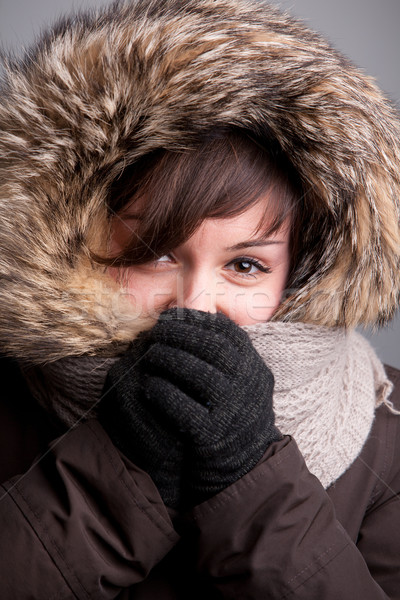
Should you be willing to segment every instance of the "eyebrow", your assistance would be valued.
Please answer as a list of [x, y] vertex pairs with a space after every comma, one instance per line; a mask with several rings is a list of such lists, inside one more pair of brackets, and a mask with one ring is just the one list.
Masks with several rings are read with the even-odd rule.
[[[234, 245], [225, 248], [226, 252], [238, 251], [246, 248], [255, 247], [260, 247], [272, 245], [282, 244], [286, 243], [284, 241], [272, 240], [262, 238], [260, 239], [250, 240], [244, 241]], [[122, 217], [122, 220], [137, 220], [141, 221], [144, 219], [138, 214], [134, 213]]]
[[285, 242], [281, 241], [273, 240], [260, 239], [258, 240], [252, 240], [244, 241], [224, 249], [229, 252], [231, 251], [235, 251], [250, 247], [258, 247], [276, 244], [282, 244]]

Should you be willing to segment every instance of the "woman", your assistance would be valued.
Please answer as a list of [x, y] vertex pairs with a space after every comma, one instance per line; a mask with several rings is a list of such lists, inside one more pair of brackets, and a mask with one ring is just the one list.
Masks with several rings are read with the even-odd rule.
[[19, 64], [10, 62], [2, 102], [1, 335], [3, 388], [11, 390], [2, 400], [1, 572], [4, 598], [213, 598], [400, 598], [399, 529], [399, 372], [381, 364], [368, 344], [352, 330], [357, 324], [386, 322], [393, 314], [399, 299], [399, 122], [391, 107], [372, 83], [314, 33], [270, 6], [238, 0], [139, 1], [59, 23]]

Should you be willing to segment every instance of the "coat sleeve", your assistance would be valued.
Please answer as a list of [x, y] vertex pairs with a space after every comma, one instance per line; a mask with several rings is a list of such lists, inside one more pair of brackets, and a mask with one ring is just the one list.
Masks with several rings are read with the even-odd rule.
[[6, 600], [49, 599], [107, 599], [116, 597], [121, 589], [141, 581], [175, 544], [178, 538], [167, 512], [150, 477], [119, 454], [98, 422], [93, 420], [75, 428], [51, 444], [49, 450], [26, 473], [0, 485], [0, 567], [1, 597]]
[[[368, 566], [365, 558], [336, 518], [334, 505], [317, 478], [310, 473], [294, 440], [287, 436], [283, 440], [270, 446], [262, 461], [248, 474], [214, 498], [195, 508], [192, 514], [197, 551], [197, 569], [225, 599], [239, 599], [265, 600], [265, 598], [307, 600], [392, 600], [400, 598], [400, 535], [390, 536], [391, 542], [375, 550], [375, 560], [381, 551], [380, 564], [387, 560], [397, 563], [396, 581], [392, 578], [385, 589], [378, 584]], [[381, 544], [379, 522], [385, 513], [398, 532], [400, 520], [400, 506], [397, 493], [393, 488], [391, 499], [381, 506], [376, 518], [370, 517], [364, 527], [374, 529], [376, 544]]]
[[[370, 453], [362, 462], [364, 468], [374, 474], [376, 483], [371, 495], [369, 504], [362, 521], [358, 536], [357, 545], [365, 559], [372, 575], [385, 591], [390, 599], [400, 600], [400, 432], [400, 413], [390, 415], [383, 406], [387, 417], [383, 422], [380, 431], [376, 431], [376, 439], [384, 450], [381, 459], [377, 465]], [[397, 384], [392, 399], [396, 410], [400, 411], [400, 372], [396, 371]]]

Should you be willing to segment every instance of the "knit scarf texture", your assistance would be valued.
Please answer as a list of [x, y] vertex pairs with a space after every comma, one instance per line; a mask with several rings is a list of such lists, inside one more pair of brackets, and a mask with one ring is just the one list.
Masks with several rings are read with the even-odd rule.
[[[392, 409], [389, 399], [393, 386], [387, 377], [383, 365], [366, 339], [354, 330], [347, 331], [341, 328], [328, 328], [301, 323], [268, 322], [242, 327], [248, 334], [254, 346], [274, 375], [275, 382], [273, 401], [277, 426], [283, 434], [294, 436], [308, 467], [326, 489], [345, 472], [359, 455], [371, 429], [376, 408], [383, 403]], [[118, 358], [82, 357], [69, 357], [37, 367], [23, 368], [23, 373], [33, 395], [41, 405], [67, 427], [71, 427], [90, 418], [96, 417], [96, 408], [100, 399], [107, 372]]]

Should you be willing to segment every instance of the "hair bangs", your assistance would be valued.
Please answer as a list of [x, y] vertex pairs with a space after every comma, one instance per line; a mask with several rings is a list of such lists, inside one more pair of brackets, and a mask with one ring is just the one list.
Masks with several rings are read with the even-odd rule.
[[241, 131], [230, 131], [207, 137], [198, 147], [182, 152], [159, 150], [144, 157], [127, 169], [111, 188], [109, 199], [110, 217], [123, 220], [129, 219], [129, 241], [116, 256], [96, 257], [100, 262], [114, 266], [126, 266], [144, 263], [163, 256], [189, 239], [204, 220], [210, 218], [220, 219], [237, 216], [261, 200], [265, 203], [264, 214], [256, 233], [268, 237], [290, 219], [292, 221], [296, 209], [300, 184], [292, 166], [282, 153], [267, 149]]

